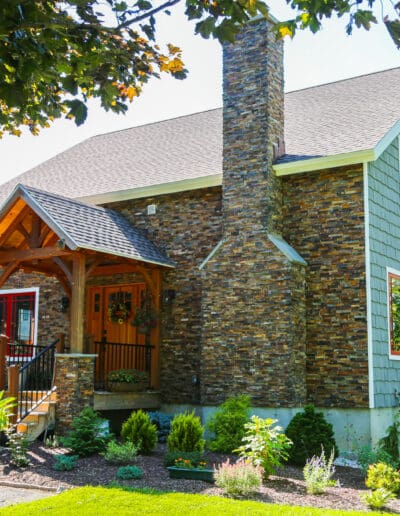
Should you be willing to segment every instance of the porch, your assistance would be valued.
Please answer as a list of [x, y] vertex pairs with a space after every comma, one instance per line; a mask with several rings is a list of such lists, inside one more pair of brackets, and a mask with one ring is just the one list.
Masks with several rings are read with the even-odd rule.
[[[54, 399], [53, 393], [57, 390], [57, 401], [76, 413], [85, 402], [100, 410], [147, 407], [154, 408], [159, 405], [160, 366], [159, 361], [161, 282], [163, 268], [175, 266], [158, 248], [117, 213], [18, 185], [0, 212], [0, 289], [16, 271], [35, 272], [56, 278], [64, 290], [70, 317], [70, 339], [60, 336], [48, 345], [34, 343], [31, 331], [28, 338], [17, 339], [15, 329], [12, 340], [4, 302], [0, 314], [0, 327], [6, 337], [0, 339], [0, 389], [6, 389], [9, 395], [18, 398], [18, 409], [13, 422], [20, 423], [48, 399]], [[148, 379], [142, 393], [109, 393], [107, 378], [109, 372], [117, 369], [136, 369], [147, 374]], [[26, 308], [24, 316], [30, 318], [24, 328], [35, 325], [33, 311]], [[76, 372], [74, 389], [58, 385], [72, 379], [74, 367]], [[117, 275], [133, 278], [129, 283], [114, 282]], [[65, 373], [60, 376], [60, 367]]]

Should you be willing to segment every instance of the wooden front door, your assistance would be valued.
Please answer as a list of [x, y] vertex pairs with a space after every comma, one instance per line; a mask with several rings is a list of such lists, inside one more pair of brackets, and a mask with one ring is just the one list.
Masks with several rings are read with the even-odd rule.
[[96, 387], [102, 389], [107, 388], [107, 376], [110, 371], [121, 369], [136, 369], [150, 372], [149, 349], [145, 347], [146, 341], [146, 336], [138, 331], [137, 327], [132, 324], [136, 308], [140, 307], [146, 290], [146, 285], [143, 283], [138, 284], [96, 287], [91, 287], [88, 292], [87, 333], [94, 336], [94, 349], [89, 351], [98, 355], [96, 362], [96, 377], [95, 381]]
[[[110, 343], [131, 344], [145, 344], [145, 336], [137, 331], [137, 328], [130, 323], [134, 316], [136, 307], [140, 306], [146, 287], [145, 283], [135, 283], [137, 284], [100, 287], [90, 287], [88, 293], [87, 328], [87, 333], [94, 336], [94, 341], [101, 341], [103, 337]], [[126, 311], [119, 314], [115, 307], [120, 303], [126, 305]], [[121, 315], [120, 319], [117, 315]]]

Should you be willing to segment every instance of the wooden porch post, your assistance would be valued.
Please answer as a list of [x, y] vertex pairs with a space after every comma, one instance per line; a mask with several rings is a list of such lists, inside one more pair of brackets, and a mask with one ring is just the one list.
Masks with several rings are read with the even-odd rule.
[[86, 274], [85, 265], [86, 260], [84, 255], [78, 254], [73, 257], [72, 285], [71, 308], [71, 338], [70, 353], [84, 353], [84, 309], [85, 305], [84, 301], [85, 297], [85, 279]]
[[[156, 327], [153, 331], [153, 342], [150, 343], [155, 345], [153, 352], [151, 367], [151, 373], [152, 387], [156, 389], [160, 389], [160, 333], [161, 319], [159, 316], [159, 320]], [[152, 277], [155, 284], [154, 301], [155, 309], [160, 316], [161, 314], [161, 271], [157, 269], [153, 271]]]
[[7, 336], [3, 335], [0, 335], [0, 390], [4, 390], [6, 382], [5, 383], [6, 375], [6, 363], [7, 347], [8, 341]]
[[11, 424], [15, 424], [17, 422], [18, 410], [18, 402], [19, 380], [19, 373], [20, 365], [11, 365], [8, 369], [8, 396], [15, 399], [15, 404], [12, 408], [12, 413], [10, 419]]

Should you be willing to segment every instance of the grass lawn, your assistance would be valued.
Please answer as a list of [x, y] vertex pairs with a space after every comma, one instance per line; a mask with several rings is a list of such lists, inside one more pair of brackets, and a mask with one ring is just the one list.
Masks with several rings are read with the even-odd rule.
[[103, 515], [109, 516], [142, 514], [151, 515], [225, 515], [246, 515], [251, 516], [262, 515], [277, 516], [284, 515], [303, 516], [378, 515], [383, 515], [377, 512], [358, 512], [275, 505], [258, 502], [233, 500], [220, 497], [177, 493], [149, 492], [140, 492], [130, 491], [118, 488], [90, 487], [72, 489], [64, 493], [37, 501], [4, 508], [0, 510], [0, 515], [27, 515], [32, 516], [45, 514], [65, 516], [72, 515], [98, 516]]

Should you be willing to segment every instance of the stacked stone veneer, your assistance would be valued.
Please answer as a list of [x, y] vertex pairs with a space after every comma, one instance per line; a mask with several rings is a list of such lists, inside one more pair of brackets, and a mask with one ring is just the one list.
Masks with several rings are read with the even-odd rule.
[[74, 417], [78, 415], [82, 409], [88, 406], [93, 406], [94, 382], [94, 367], [95, 355], [88, 355], [68, 354], [70, 355], [56, 354], [55, 373], [55, 379], [54, 383], [57, 387], [57, 400], [56, 415], [57, 433], [63, 433], [69, 427]]
[[283, 189], [285, 212], [284, 235], [307, 262], [307, 291], [306, 295], [307, 315], [307, 381], [308, 400], [319, 406], [350, 407], [368, 407], [368, 362], [365, 277], [365, 243], [363, 203], [363, 173], [361, 167], [346, 168], [283, 177]]
[[21, 289], [39, 287], [38, 327], [38, 331], [37, 340], [38, 344], [45, 345], [49, 344], [57, 337], [58, 333], [64, 333], [66, 337], [66, 343], [69, 343], [69, 310], [65, 313], [61, 312], [61, 300], [66, 294], [58, 280], [41, 274], [25, 273], [21, 271], [16, 273], [9, 278], [2, 288], [2, 290], [11, 289]]
[[203, 403], [213, 405], [222, 401], [231, 394], [249, 394], [254, 406], [299, 406], [306, 400], [305, 371], [305, 321], [304, 266], [290, 261], [268, 238], [269, 233], [280, 234], [282, 226], [281, 184], [272, 171], [273, 149], [283, 138], [283, 69], [282, 42], [276, 39], [266, 20], [249, 24], [238, 37], [235, 45], [224, 46], [224, 81], [223, 242], [203, 268], [203, 325], [201, 365], [201, 390]]
[[[160, 357], [161, 373], [161, 389], [163, 401], [167, 403], [199, 403], [199, 386], [193, 382], [194, 377], [200, 376], [201, 345], [201, 331], [202, 321], [201, 308], [202, 286], [199, 266], [216, 245], [221, 237], [221, 188], [212, 188], [110, 204], [109, 207], [120, 212], [136, 227], [143, 230], [176, 264], [176, 269], [164, 269], [162, 288], [175, 290], [176, 295], [173, 301], [162, 304]], [[156, 204], [156, 214], [147, 216], [147, 208], [149, 204]]]

